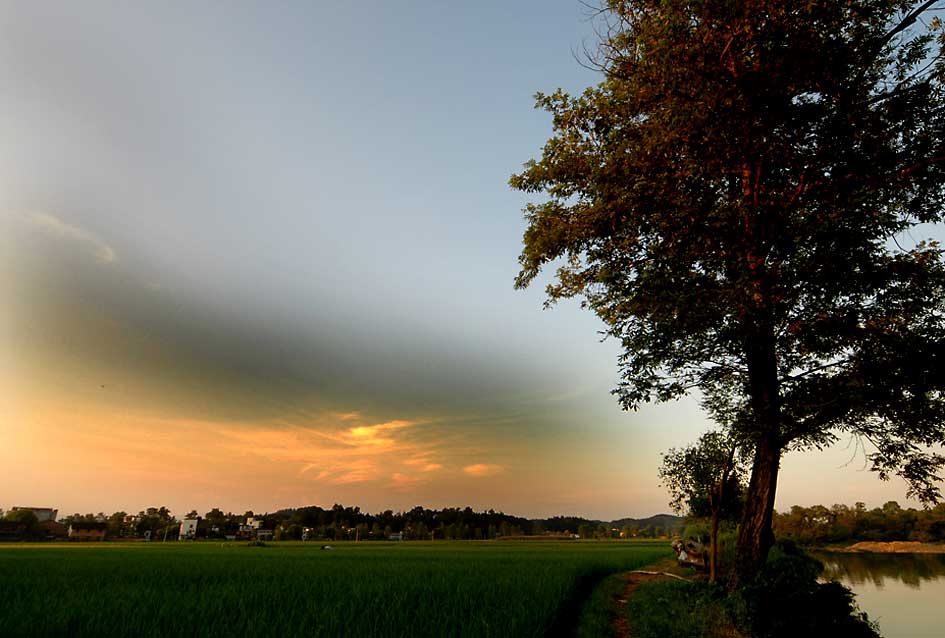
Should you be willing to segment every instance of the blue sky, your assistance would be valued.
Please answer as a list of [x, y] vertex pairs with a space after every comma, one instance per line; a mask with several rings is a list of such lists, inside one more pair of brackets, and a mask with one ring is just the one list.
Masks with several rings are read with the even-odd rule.
[[[707, 425], [692, 401], [623, 414], [609, 393], [616, 379], [616, 345], [599, 342], [597, 320], [571, 303], [543, 312], [541, 286], [514, 291], [525, 198], [507, 187], [508, 176], [539, 151], [550, 133], [549, 117], [532, 109], [533, 93], [561, 87], [574, 93], [598, 80], [574, 55], [595, 38], [584, 6], [577, 2], [181, 3], [0, 3], [0, 226], [0, 292], [9, 311], [0, 327], [3, 434], [8, 442], [0, 458], [17, 477], [0, 487], [0, 508], [24, 503], [74, 510], [136, 510], [159, 501], [182, 510], [219, 506], [236, 510], [343, 501], [370, 509], [471, 504], [531, 515], [574, 513], [607, 518], [667, 510], [656, 476], [660, 450], [692, 441]], [[779, 505], [903, 499], [900, 483], [880, 484], [842, 449], [786, 460]]]

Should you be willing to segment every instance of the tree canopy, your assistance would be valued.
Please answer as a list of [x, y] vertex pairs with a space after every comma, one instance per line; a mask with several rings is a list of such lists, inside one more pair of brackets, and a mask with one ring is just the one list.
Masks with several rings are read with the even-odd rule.
[[740, 514], [744, 488], [744, 479], [747, 473], [747, 464], [740, 452], [736, 437], [724, 431], [710, 431], [703, 434], [694, 445], [679, 449], [671, 449], [664, 455], [659, 471], [660, 479], [671, 495], [671, 505], [676, 512], [683, 512], [692, 517], [710, 519], [709, 539], [710, 543], [709, 565], [711, 582], [716, 582], [718, 573], [719, 529], [721, 521], [734, 519]]
[[747, 463], [739, 456], [737, 447], [723, 432], [711, 431], [702, 435], [695, 444], [680, 449], [673, 448], [663, 455], [659, 473], [662, 485], [670, 492], [670, 506], [678, 513], [697, 518], [708, 518], [717, 512], [724, 519], [736, 518], [740, 511], [740, 500], [743, 495]]
[[907, 481], [909, 494], [929, 503], [940, 497], [937, 473], [945, 461], [934, 449], [945, 440], [945, 269], [938, 243], [909, 241], [923, 224], [941, 222], [945, 205], [945, 103], [941, 23], [934, 16], [941, 3], [880, 0], [813, 2], [805, 0], [608, 0], [599, 13], [601, 40], [595, 59], [604, 79], [580, 95], [538, 94], [537, 105], [552, 114], [554, 132], [539, 157], [511, 179], [512, 187], [546, 197], [528, 205], [518, 287], [528, 286], [546, 265], [558, 268], [547, 290], [549, 302], [580, 295], [623, 346], [617, 395], [624, 408], [677, 398], [697, 388], [707, 411], [754, 447], [754, 465], [739, 539], [740, 579], [756, 573], [772, 542], [770, 529], [780, 456], [785, 450], [826, 446], [844, 432], [871, 443], [870, 463], [883, 479], [896, 472]]

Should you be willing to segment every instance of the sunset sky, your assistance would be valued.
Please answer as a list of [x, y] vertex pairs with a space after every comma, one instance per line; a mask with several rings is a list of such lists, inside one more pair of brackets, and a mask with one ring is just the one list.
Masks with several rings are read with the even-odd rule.
[[[599, 79], [575, 58], [594, 33], [578, 0], [220, 3], [59, 3], [0, 3], [0, 428], [0, 505], [58, 507], [61, 513], [127, 510], [167, 504], [176, 513], [347, 503], [371, 510], [472, 505], [522, 515], [644, 516], [669, 510], [655, 473], [661, 451], [693, 441], [708, 425], [693, 400], [623, 413], [609, 392], [615, 384], [617, 344], [600, 340], [601, 323], [574, 303], [543, 311], [542, 282], [527, 291], [514, 291], [525, 199], [506, 185], [509, 175], [538, 153], [551, 131], [548, 115], [531, 109], [535, 90], [580, 90]], [[906, 500], [901, 481], [882, 483], [863, 469], [863, 458], [844, 442], [830, 451], [786, 458], [777, 506]]]

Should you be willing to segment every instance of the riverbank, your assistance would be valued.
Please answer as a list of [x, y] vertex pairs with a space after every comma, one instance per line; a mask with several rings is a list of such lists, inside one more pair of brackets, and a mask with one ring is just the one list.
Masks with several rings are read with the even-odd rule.
[[[673, 636], [698, 636], [702, 638], [746, 638], [750, 636], [766, 636], [770, 638], [789, 638], [832, 635], [838, 638], [879, 638], [872, 623], [856, 606], [851, 592], [837, 583], [818, 581], [823, 565], [791, 543], [781, 543], [772, 548], [767, 564], [756, 579], [736, 591], [708, 583], [702, 575], [665, 563], [613, 576], [605, 580], [594, 594], [584, 612], [578, 638], [605, 636], [617, 638], [665, 638]], [[653, 573], [679, 570], [685, 574], [683, 578]], [[848, 559], [862, 561], [868, 558], [850, 553]]]
[[902, 553], [941, 554], [945, 554], [945, 544], [941, 543], [926, 543], [911, 541], [903, 541], [881, 542], [872, 541], [870, 542], [859, 542], [849, 546], [839, 547], [825, 547], [824, 550], [828, 551], [858, 553], [862, 552], [879, 553]]

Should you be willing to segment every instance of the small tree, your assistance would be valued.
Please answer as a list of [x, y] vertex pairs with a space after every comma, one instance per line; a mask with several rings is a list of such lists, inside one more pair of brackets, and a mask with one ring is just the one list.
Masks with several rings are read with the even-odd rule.
[[38, 536], [40, 532], [39, 522], [37, 516], [32, 510], [24, 509], [8, 511], [4, 518], [7, 521], [24, 525], [24, 536], [30, 538]]
[[660, 479], [671, 495], [671, 505], [676, 512], [685, 512], [692, 517], [707, 517], [711, 520], [709, 534], [709, 554], [710, 582], [716, 582], [718, 573], [718, 536], [720, 521], [724, 519], [735, 519], [740, 513], [740, 500], [744, 491], [744, 479], [747, 474], [747, 465], [738, 454], [737, 444], [720, 432], [708, 432], [703, 434], [695, 445], [680, 449], [671, 449], [665, 454], [659, 472]]
[[110, 515], [106, 520], [107, 526], [107, 533], [109, 537], [116, 538], [124, 536], [125, 526], [125, 518], [128, 514], [123, 511], [118, 511]]

